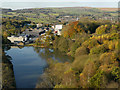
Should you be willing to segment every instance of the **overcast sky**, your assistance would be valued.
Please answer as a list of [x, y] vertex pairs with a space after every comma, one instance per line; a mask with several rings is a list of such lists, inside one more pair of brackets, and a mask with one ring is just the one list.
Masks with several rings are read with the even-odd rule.
[[119, 0], [1, 0], [2, 2], [0, 6], [2, 6], [2, 8], [6, 8], [17, 9], [34, 8], [38, 8], [53, 7], [102, 7], [106, 8], [104, 7], [109, 8], [118, 8], [118, 4]]
[[3, 2], [119, 2], [120, 0], [0, 0]]

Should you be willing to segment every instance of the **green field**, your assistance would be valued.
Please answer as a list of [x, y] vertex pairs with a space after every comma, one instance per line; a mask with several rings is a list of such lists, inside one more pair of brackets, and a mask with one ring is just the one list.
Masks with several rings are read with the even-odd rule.
[[[3, 17], [11, 17], [13, 16], [24, 17], [29, 20], [31, 20], [37, 23], [52, 23], [56, 22], [54, 23], [58, 22], [56, 23], [62, 22], [66, 22], [66, 18], [65, 20], [64, 16], [71, 16], [67, 19], [70, 19], [67, 21], [69, 21], [78, 17], [78, 18], [83, 17], [91, 18], [92, 19], [96, 19], [94, 20], [102, 18], [104, 21], [104, 17], [105, 18], [107, 17], [109, 21], [110, 19], [108, 18], [113, 18], [113, 20], [117, 20], [118, 11], [117, 13], [116, 9], [112, 9], [112, 11], [109, 9], [92, 8], [82, 7], [70, 7], [68, 8], [38, 8], [18, 10], [13, 10], [9, 12], [10, 11], [6, 12], [5, 12], [3, 8]], [[64, 20], [60, 20], [63, 18], [64, 18]]]

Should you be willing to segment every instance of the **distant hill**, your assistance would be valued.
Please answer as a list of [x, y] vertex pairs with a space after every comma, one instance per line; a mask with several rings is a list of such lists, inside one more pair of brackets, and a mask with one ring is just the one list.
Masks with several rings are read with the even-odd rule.
[[104, 11], [118, 11], [118, 8], [97, 8]]
[[[60, 8], [37, 8], [21, 9], [17, 10], [5, 9], [2, 10], [3, 17], [12, 17], [14, 16], [28, 18], [26, 19], [31, 20], [37, 23], [58, 23], [65, 22], [74, 21], [78, 19], [76, 18], [88, 18], [96, 20], [109, 20], [113, 21], [118, 20], [117, 17], [118, 15], [117, 8], [100, 8], [84, 7], [64, 7]], [[65, 17], [68, 16], [68, 18]]]
[[8, 9], [2, 8], [2, 13], [12, 12], [12, 9]]

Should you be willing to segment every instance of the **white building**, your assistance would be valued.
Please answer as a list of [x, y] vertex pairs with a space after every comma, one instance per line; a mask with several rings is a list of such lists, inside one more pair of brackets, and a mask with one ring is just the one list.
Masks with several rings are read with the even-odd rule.
[[20, 37], [12, 36], [11, 37], [7, 37], [7, 39], [8, 39], [13, 43], [17, 41], [18, 42], [22, 42], [27, 41], [27, 37], [19, 36]]
[[65, 16], [63, 17], [69, 18], [71, 16]]
[[76, 20], [77, 21], [80, 19], [77, 17]]
[[29, 26], [32, 24], [27, 24]]
[[52, 26], [53, 30], [55, 27], [56, 26]]
[[42, 24], [36, 24], [38, 29], [40, 26], [41, 28]]
[[62, 25], [55, 25], [55, 32], [58, 34], [56, 35], [61, 35], [62, 27]]

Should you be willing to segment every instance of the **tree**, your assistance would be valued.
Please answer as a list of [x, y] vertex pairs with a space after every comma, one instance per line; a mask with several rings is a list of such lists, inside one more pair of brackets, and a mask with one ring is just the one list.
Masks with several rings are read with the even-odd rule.
[[96, 29], [96, 33], [101, 35], [102, 34], [108, 33], [109, 31], [109, 25], [102, 25]]

